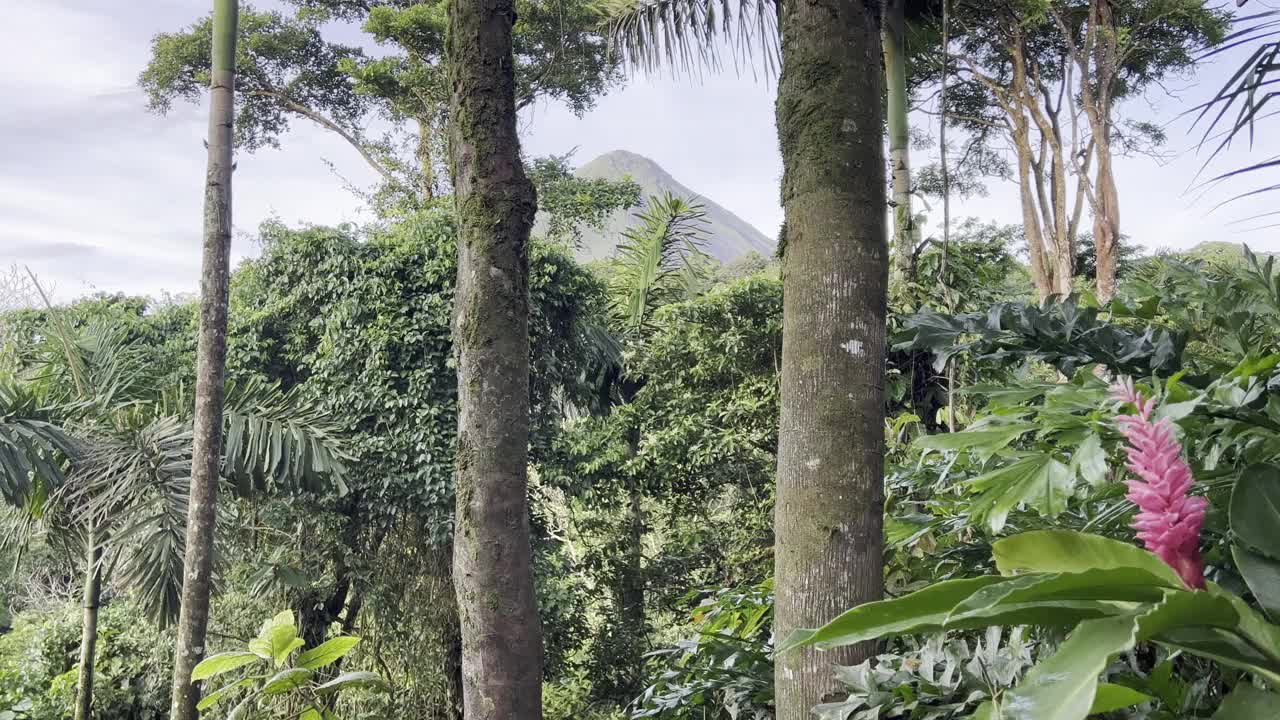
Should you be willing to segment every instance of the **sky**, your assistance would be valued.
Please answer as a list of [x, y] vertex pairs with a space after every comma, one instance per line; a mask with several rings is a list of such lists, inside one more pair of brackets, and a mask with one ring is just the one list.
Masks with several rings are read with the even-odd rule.
[[[208, 0], [0, 0], [0, 43], [12, 60], [0, 65], [0, 235], [0, 267], [25, 264], [62, 300], [93, 292], [188, 293], [198, 289], [206, 120], [204, 107], [178, 104], [166, 118], [150, 114], [135, 79], [148, 60], [152, 36], [182, 27], [208, 11]], [[635, 77], [579, 119], [563, 107], [543, 103], [521, 117], [522, 143], [527, 157], [573, 152], [581, 164], [609, 150], [626, 149], [652, 158], [682, 183], [721, 204], [772, 237], [783, 220], [777, 194], [781, 168], [773, 119], [773, 86], [768, 80], [730, 71], [698, 80], [666, 76]], [[360, 201], [330, 167], [358, 185], [372, 184], [373, 175], [349, 146], [316, 126], [298, 120], [279, 148], [239, 155], [234, 188], [235, 258], [253, 254], [252, 236], [260, 221], [274, 217], [291, 224], [327, 224], [368, 219]], [[1121, 158], [1117, 167], [1124, 233], [1146, 248], [1187, 248], [1208, 239], [1246, 242], [1259, 250], [1280, 251], [1280, 230], [1243, 233], [1231, 221], [1269, 210], [1275, 195], [1211, 211], [1220, 193], [1201, 199], [1186, 189], [1201, 161], [1182, 121], [1170, 125], [1166, 159]], [[1164, 92], [1128, 103], [1126, 116], [1165, 121], [1212, 94], [1225, 79], [1229, 62], [1203, 68], [1196, 79], [1170, 83]], [[1020, 215], [1015, 186], [997, 183], [988, 196], [953, 203], [953, 216], [1018, 222]], [[1280, 155], [1280, 133], [1265, 134], [1252, 153], [1256, 159]], [[1251, 156], [1242, 148], [1221, 160], [1224, 169]], [[935, 150], [915, 154], [916, 164], [932, 161]]]

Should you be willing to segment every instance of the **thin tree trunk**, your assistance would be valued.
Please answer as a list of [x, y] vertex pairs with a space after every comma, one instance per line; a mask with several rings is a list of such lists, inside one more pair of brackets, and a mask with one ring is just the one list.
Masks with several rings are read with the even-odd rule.
[[1099, 159], [1094, 192], [1097, 198], [1093, 224], [1096, 261], [1096, 279], [1098, 300], [1103, 303], [1109, 302], [1115, 295], [1117, 276], [1117, 255], [1120, 238], [1120, 224], [1118, 194], [1112, 169], [1109, 143], [1097, 143], [1095, 150]]
[[434, 158], [430, 143], [432, 131], [431, 124], [426, 120], [421, 118], [417, 120], [419, 136], [416, 154], [420, 169], [421, 177], [420, 193], [424, 202], [434, 199], [436, 191], [436, 182]]
[[196, 720], [199, 690], [191, 681], [191, 672], [204, 656], [210, 598], [223, 414], [227, 314], [232, 216], [232, 185], [234, 94], [234, 65], [238, 8], [238, 0], [215, 0], [214, 11], [207, 177], [206, 182], [200, 318], [196, 368], [196, 400], [193, 439], [192, 472], [181, 605], [176, 646], [170, 720]]
[[[634, 698], [642, 689], [643, 676], [647, 637], [647, 620], [645, 598], [645, 581], [643, 567], [643, 547], [644, 525], [643, 496], [638, 477], [633, 473], [629, 473], [626, 479], [628, 500], [627, 517], [627, 549], [621, 574], [619, 593], [619, 615], [625, 627], [621, 629], [620, 638], [626, 645], [626, 686], [621, 689], [626, 699]], [[638, 454], [640, 439], [639, 427], [628, 430], [628, 455], [633, 458]]]
[[[797, 629], [821, 625], [849, 608], [882, 597], [883, 393], [888, 262], [885, 221], [880, 73], [866, 71], [880, 63], [880, 14], [878, 1], [799, 0], [781, 3], [782, 64], [776, 111], [784, 170], [782, 190], [787, 236], [784, 263], [783, 357], [775, 530], [776, 632], [783, 639]], [[866, 644], [830, 652], [798, 651], [777, 657], [775, 677], [777, 720], [809, 720], [813, 707], [827, 698], [842, 696], [832, 671], [833, 665], [854, 665], [875, 649]]]
[[883, 51], [887, 88], [887, 120], [892, 178], [892, 200], [894, 216], [894, 269], [897, 280], [913, 281], [915, 277], [914, 234], [914, 220], [911, 208], [911, 180], [909, 154], [909, 130], [905, 59], [905, 0], [887, 0], [884, 6]]
[[92, 707], [95, 657], [101, 588], [101, 565], [102, 547], [98, 544], [95, 534], [91, 531], [87, 542], [85, 584], [83, 591], [83, 610], [81, 650], [78, 671], [78, 684], [74, 718], [78, 720], [89, 720], [92, 716]]
[[1037, 201], [1035, 195], [1029, 133], [1024, 119], [1020, 128], [1014, 131], [1013, 138], [1017, 155], [1018, 175], [1025, 238], [1028, 248], [1033, 281], [1037, 291], [1038, 298], [1043, 302], [1052, 292], [1052, 281], [1050, 268], [1047, 264], [1044, 242], [1037, 210]]
[[542, 632], [534, 592], [527, 498], [527, 469], [529, 430], [528, 241], [536, 206], [535, 189], [523, 171], [516, 124], [512, 30], [515, 17], [514, 0], [452, 0], [449, 5], [448, 64], [452, 91], [450, 145], [458, 224], [458, 271], [454, 335], [458, 354], [458, 418], [454, 576], [460, 616], [464, 713], [467, 720], [541, 720]]

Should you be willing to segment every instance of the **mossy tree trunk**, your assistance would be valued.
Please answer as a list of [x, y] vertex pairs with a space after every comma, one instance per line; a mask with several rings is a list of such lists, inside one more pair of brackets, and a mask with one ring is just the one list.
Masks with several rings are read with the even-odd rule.
[[170, 718], [174, 720], [196, 720], [200, 692], [191, 679], [191, 672], [204, 656], [210, 602], [217, 495], [221, 453], [232, 210], [233, 130], [235, 69], [234, 64], [238, 16], [238, 0], [215, 0], [214, 5], [207, 176], [205, 193], [200, 318], [196, 365], [196, 400], [194, 424], [192, 470], [180, 615], [178, 624]]
[[[784, 169], [782, 192], [787, 235], [784, 263], [783, 355], [775, 533], [775, 632], [782, 639], [795, 629], [822, 625], [850, 607], [882, 597], [883, 400], [888, 262], [883, 174], [881, 72], [880, 3], [869, 0], [783, 0], [781, 11], [782, 65], [776, 111]], [[777, 719], [809, 720], [813, 706], [840, 692], [831, 667], [856, 664], [874, 649], [862, 645], [833, 652], [798, 651], [779, 657], [775, 668]]]
[[458, 419], [454, 571], [461, 630], [464, 715], [470, 720], [541, 720], [541, 632], [534, 591], [527, 497], [529, 422], [529, 350], [528, 241], [536, 206], [535, 188], [524, 173], [517, 134], [512, 30], [515, 18], [514, 0], [450, 0], [448, 62], [451, 89], [450, 134], [454, 195], [458, 218], [458, 276], [455, 294], [455, 345], [458, 355]]
[[89, 720], [92, 716], [92, 706], [97, 632], [101, 591], [101, 565], [102, 547], [97, 541], [96, 534], [91, 530], [88, 535], [86, 550], [85, 584], [82, 596], [82, 636], [78, 669], [78, 684], [74, 716], [75, 720]]

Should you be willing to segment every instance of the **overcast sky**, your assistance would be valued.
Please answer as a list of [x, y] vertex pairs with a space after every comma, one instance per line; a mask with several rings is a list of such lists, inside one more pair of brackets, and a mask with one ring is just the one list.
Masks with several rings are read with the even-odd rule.
[[[149, 115], [135, 79], [148, 58], [151, 36], [181, 27], [208, 10], [208, 0], [0, 0], [0, 43], [11, 60], [0, 65], [0, 243], [0, 265], [27, 264], [64, 299], [93, 291], [190, 292], [197, 287], [206, 118], [202, 107], [178, 105], [168, 118]], [[654, 159], [682, 183], [711, 198], [773, 237], [782, 218], [777, 189], [781, 169], [773, 121], [773, 87], [767, 82], [729, 73], [694, 81], [664, 77], [634, 79], [580, 119], [558, 106], [541, 105], [521, 119], [526, 155], [562, 154], [576, 148], [579, 163], [616, 148], [630, 150]], [[238, 157], [234, 205], [237, 233], [251, 233], [265, 217], [320, 224], [362, 220], [361, 203], [325, 165], [330, 160], [348, 179], [365, 184], [374, 179], [353, 150], [324, 131], [298, 121], [280, 149]], [[1271, 209], [1278, 194], [1210, 213], [1214, 200], [1198, 200], [1185, 189], [1198, 164], [1183, 124], [1170, 126], [1169, 160], [1161, 162], [1146, 157], [1120, 160], [1118, 171], [1124, 232], [1146, 247], [1185, 248], [1206, 240], [1244, 241], [1260, 249], [1280, 251], [1280, 230], [1239, 234], [1229, 221]], [[1211, 93], [1222, 80], [1226, 66], [1206, 68], [1198, 82], [1172, 83], [1178, 98], [1160, 94], [1129, 104], [1128, 115], [1165, 122]], [[1014, 187], [996, 186], [989, 197], [958, 203], [953, 214], [1015, 222], [1020, 216]], [[1258, 159], [1280, 155], [1280, 131], [1253, 151]], [[233, 244], [237, 258], [254, 250], [243, 234]]]

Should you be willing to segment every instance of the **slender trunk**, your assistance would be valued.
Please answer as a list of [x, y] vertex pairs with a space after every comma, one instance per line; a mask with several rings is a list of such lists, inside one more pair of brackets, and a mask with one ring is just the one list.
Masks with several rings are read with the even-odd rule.
[[1095, 242], [1097, 295], [1100, 302], [1105, 303], [1114, 298], [1117, 278], [1117, 255], [1120, 238], [1120, 225], [1118, 195], [1112, 168], [1109, 143], [1098, 143], [1095, 148], [1098, 158], [1098, 165], [1094, 191], [1097, 201], [1097, 206], [1094, 211], [1093, 233]]
[[1094, 25], [1092, 32], [1094, 79], [1085, 72], [1081, 73], [1082, 100], [1090, 121], [1098, 163], [1095, 183], [1094, 232], [1097, 292], [1099, 300], [1105, 303], [1115, 295], [1117, 269], [1117, 254], [1120, 241], [1120, 216], [1117, 186], [1114, 179], [1110, 139], [1112, 87], [1118, 72], [1119, 34], [1114, 15], [1111, 0], [1091, 0], [1090, 22]]
[[453, 0], [449, 3], [448, 64], [452, 91], [450, 143], [455, 203], [458, 217], [458, 270], [454, 334], [458, 357], [458, 429], [456, 467], [456, 508], [453, 570], [460, 616], [464, 713], [467, 720], [541, 720], [542, 663], [541, 631], [534, 590], [527, 498], [527, 469], [529, 430], [529, 350], [528, 241], [536, 206], [535, 190], [523, 170], [516, 124], [512, 30], [515, 17], [514, 0]]
[[180, 616], [177, 635], [170, 720], [196, 720], [199, 690], [191, 680], [191, 672], [204, 656], [210, 597], [223, 413], [227, 315], [232, 213], [232, 186], [234, 95], [234, 68], [238, 0], [215, 0], [212, 58], [207, 177], [206, 182], [200, 316], [196, 369], [196, 400], [193, 439], [192, 471]]
[[1014, 130], [1013, 138], [1017, 156], [1019, 186], [1023, 218], [1024, 235], [1027, 243], [1033, 280], [1040, 300], [1045, 300], [1052, 292], [1052, 284], [1049, 268], [1046, 263], [1044, 243], [1037, 208], [1037, 202], [1035, 193], [1029, 133], [1024, 119]]
[[422, 201], [429, 201], [435, 198], [436, 192], [436, 183], [434, 154], [431, 147], [432, 135], [432, 128], [429, 121], [419, 118], [417, 122], [419, 135], [416, 154], [420, 169], [420, 192]]
[[101, 562], [102, 550], [94, 533], [90, 532], [87, 544], [85, 582], [83, 593], [83, 610], [81, 651], [78, 669], [78, 684], [74, 718], [78, 720], [89, 720], [92, 716], [92, 706], [94, 675], [94, 669], [101, 587]]
[[[776, 633], [782, 639], [797, 629], [821, 625], [851, 607], [883, 597], [883, 385], [888, 267], [881, 134], [881, 73], [866, 72], [880, 61], [879, 3], [869, 1], [811, 0], [781, 3], [782, 72], [779, 80], [776, 113], [784, 168], [782, 195], [787, 233], [784, 267], [783, 358], [775, 531]], [[853, 665], [872, 654], [872, 643], [823, 653], [805, 649], [778, 657], [775, 672], [777, 719], [808, 720], [814, 706], [828, 698], [843, 697], [832, 671], [833, 665]]]
[[[633, 473], [628, 473], [626, 480], [628, 500], [626, 523], [627, 540], [626, 553], [620, 579], [618, 596], [620, 617], [625, 627], [621, 629], [620, 640], [625, 643], [623, 658], [627, 665], [625, 675], [627, 679], [619, 694], [626, 699], [634, 698], [642, 689], [644, 665], [647, 637], [647, 620], [645, 598], [645, 579], [643, 569], [643, 540], [645, 520], [642, 501], [643, 497], [638, 477]], [[633, 458], [638, 454], [640, 439], [639, 427], [630, 429], [628, 436], [628, 455]]]
[[897, 280], [913, 281], [915, 277], [914, 246], [914, 218], [911, 210], [908, 105], [905, 62], [905, 0], [887, 0], [884, 6], [883, 51], [887, 88], [887, 121], [892, 177], [892, 201], [894, 216], [894, 270]]

